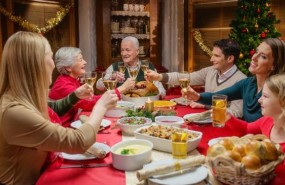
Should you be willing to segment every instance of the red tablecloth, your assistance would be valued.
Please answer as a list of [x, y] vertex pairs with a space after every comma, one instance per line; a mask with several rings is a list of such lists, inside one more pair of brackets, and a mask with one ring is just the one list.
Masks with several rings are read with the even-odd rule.
[[[100, 160], [96, 159], [87, 161], [82, 161], [72, 162], [65, 160], [59, 160], [47, 169], [43, 173], [37, 183], [37, 185], [75, 185], [82, 184], [86, 185], [101, 184], [99, 185], [110, 184], [122, 185], [126, 184], [125, 173], [121, 171], [114, 169], [112, 166], [100, 168], [93, 168], [81, 169], [77, 168], [69, 169], [57, 169], [58, 166], [73, 163], [111, 163], [111, 155], [109, 154], [104, 160]], [[208, 141], [214, 138], [228, 136], [241, 136], [239, 132], [228, 127], [227, 125], [223, 128], [215, 128], [210, 125], [198, 126], [190, 123], [190, 124], [184, 126], [190, 129], [198, 131], [203, 133], [202, 139], [197, 149], [201, 153], [205, 155], [208, 147]], [[111, 134], [98, 134], [98, 142], [106, 142], [110, 147], [121, 140], [121, 132], [117, 129], [111, 129], [114, 125], [115, 119], [105, 118], [112, 121], [111, 127], [104, 131], [111, 132]], [[279, 165], [276, 169], [276, 178], [269, 185], [285, 185], [285, 165]], [[189, 107], [181, 106], [177, 105], [176, 108], [177, 114], [182, 117], [187, 114], [200, 112], [205, 110], [199, 109], [192, 109]], [[167, 99], [175, 98], [172, 96], [168, 96]], [[85, 114], [90, 114], [88, 113], [82, 113]]]
[[[78, 168], [60, 169], [57, 168], [62, 165], [81, 164], [94, 164], [103, 163], [112, 164], [111, 154], [108, 154], [108, 156], [102, 160], [98, 159], [89, 160], [85, 161], [74, 161], [64, 160], [60, 158], [47, 169], [43, 173], [39, 179], [36, 185], [81, 185], [79, 184], [86, 185], [92, 185], [96, 184], [101, 185], [108, 185], [112, 184], [121, 185], [126, 185], [125, 172], [123, 171], [117, 170], [111, 165], [107, 167], [93, 168]], [[106, 129], [102, 132], [97, 135], [97, 141], [100, 142], [105, 143], [110, 146], [111, 146], [121, 141], [122, 137], [121, 136], [121, 132], [117, 129], [111, 129], [114, 125], [116, 120], [109, 118], [105, 118], [112, 121], [112, 123], [110, 127]], [[86, 112], [81, 113], [88, 115], [91, 113]], [[111, 134], [104, 134], [109, 132]]]

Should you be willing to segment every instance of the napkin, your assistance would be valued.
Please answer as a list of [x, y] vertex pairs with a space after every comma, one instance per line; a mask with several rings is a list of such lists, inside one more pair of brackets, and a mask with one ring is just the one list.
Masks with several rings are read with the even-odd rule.
[[185, 117], [184, 119], [189, 122], [204, 120], [208, 119], [209, 118], [211, 114], [211, 110], [206, 111], [201, 113], [190, 114], [186, 116]]
[[194, 156], [187, 159], [176, 161], [173, 162], [173, 163], [152, 168], [148, 169], [143, 169], [138, 171], [136, 175], [139, 181], [144, 180], [152, 176], [158, 175], [162, 175], [173, 172], [183, 170], [188, 169], [192, 167], [198, 166], [204, 163], [205, 161], [205, 156], [203, 155], [197, 155], [199, 156]]

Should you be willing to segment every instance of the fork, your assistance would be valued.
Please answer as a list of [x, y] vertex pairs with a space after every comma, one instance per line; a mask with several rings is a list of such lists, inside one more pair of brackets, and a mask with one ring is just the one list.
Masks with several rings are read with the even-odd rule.
[[82, 164], [78, 165], [69, 165], [57, 167], [60, 169], [76, 168], [93, 168], [106, 167], [111, 165], [109, 164]]

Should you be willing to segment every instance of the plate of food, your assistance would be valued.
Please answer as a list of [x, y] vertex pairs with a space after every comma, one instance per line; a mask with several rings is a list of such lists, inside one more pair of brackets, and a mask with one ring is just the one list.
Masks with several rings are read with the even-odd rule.
[[96, 142], [96, 143], [92, 145], [92, 146], [86, 153], [82, 154], [75, 154], [61, 153], [63, 158], [69, 160], [86, 160], [98, 158], [104, 158], [110, 151], [110, 147], [104, 143]]
[[141, 82], [137, 82], [134, 89], [129, 90], [129, 91], [122, 95], [122, 99], [123, 101], [127, 101], [135, 103], [135, 105], [139, 107], [144, 106], [146, 101], [148, 100], [155, 101], [155, 100], [159, 100], [159, 91], [157, 87], [152, 83], [147, 81], [139, 81]]
[[[111, 121], [106, 119], [103, 119], [101, 123], [99, 131], [100, 130], [102, 130], [110, 126], [111, 125]], [[81, 120], [76, 120], [78, 121], [75, 121], [71, 123], [71, 127], [75, 128], [79, 128], [83, 123], [82, 124]]]
[[208, 124], [212, 123], [211, 115], [211, 111], [209, 110], [201, 113], [194, 113], [188, 114], [183, 117], [185, 121], [190, 122], [192, 122], [196, 124]]
[[[158, 175], [147, 178], [149, 182], [161, 185], [170, 185], [174, 184], [179, 185], [189, 185], [196, 184], [204, 180], [208, 175], [208, 169], [202, 165], [188, 169], [178, 171], [169, 173], [170, 174]], [[158, 167], [164, 165], [168, 165], [174, 162], [174, 159], [167, 159], [169, 160], [165, 160], [155, 161], [151, 163], [144, 165], [143, 169], [147, 170], [148, 169]]]

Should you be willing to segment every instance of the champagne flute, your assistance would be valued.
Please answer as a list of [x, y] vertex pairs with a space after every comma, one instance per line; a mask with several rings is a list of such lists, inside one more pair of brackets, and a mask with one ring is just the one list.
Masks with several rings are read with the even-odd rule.
[[136, 79], [139, 71], [139, 69], [138, 65], [134, 65], [136, 66], [129, 66], [128, 68], [129, 76], [132, 78]]
[[88, 84], [88, 85], [93, 87], [96, 81], [97, 75], [97, 73], [92, 71], [87, 71], [84, 75], [84, 82]]
[[102, 73], [102, 77], [103, 83], [106, 89], [108, 90], [112, 90], [116, 88], [117, 84], [117, 74], [115, 70], [114, 72], [111, 73], [113, 74], [109, 74], [105, 72]]
[[[186, 71], [182, 71], [184, 72], [177, 73], [177, 78], [180, 86], [182, 90], [183, 91], [187, 91], [187, 87], [189, 86], [190, 82], [190, 73]], [[188, 105], [188, 101], [186, 96], [185, 99], [185, 104]]]
[[140, 67], [145, 74], [146, 72], [149, 68], [149, 61], [145, 60], [142, 60], [141, 63]]
[[126, 66], [124, 62], [118, 62], [118, 68], [119, 72], [124, 74], [126, 69]]
[[[93, 88], [94, 85], [96, 81], [97, 77], [97, 73], [93, 71], [87, 71], [84, 75], [84, 82]], [[89, 99], [92, 99], [92, 97], [89, 97]], [[90, 93], [91, 96], [94, 94]]]

